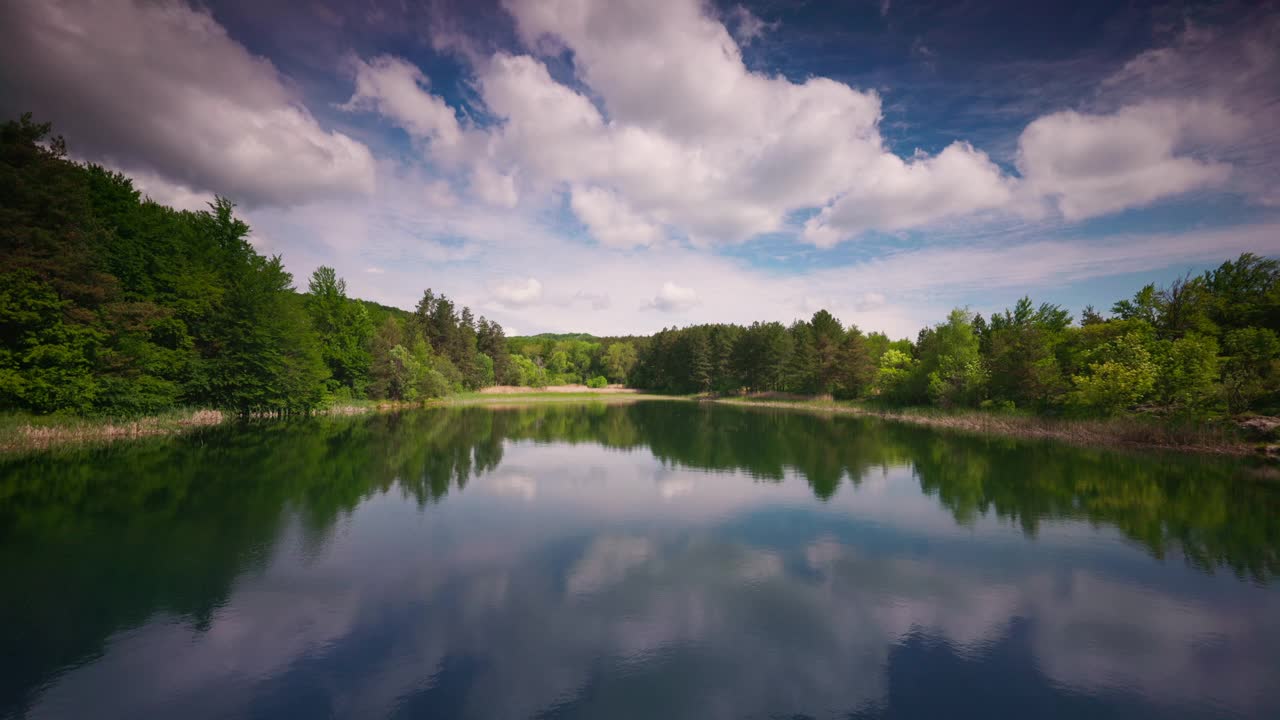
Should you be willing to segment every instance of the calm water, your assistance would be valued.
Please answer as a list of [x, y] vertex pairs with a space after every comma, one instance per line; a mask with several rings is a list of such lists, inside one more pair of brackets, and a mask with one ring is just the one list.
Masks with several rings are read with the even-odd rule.
[[661, 402], [622, 406], [543, 406], [516, 410], [456, 409], [212, 431], [192, 438], [0, 462], [0, 718], [405, 718], [1072, 717], [1280, 718], [1280, 484], [1249, 479], [1242, 467], [1225, 461], [1101, 452], [955, 436], [862, 420]]

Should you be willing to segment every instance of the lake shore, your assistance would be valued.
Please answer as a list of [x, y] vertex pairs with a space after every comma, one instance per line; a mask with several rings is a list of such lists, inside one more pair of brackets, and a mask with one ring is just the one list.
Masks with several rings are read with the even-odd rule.
[[[672, 401], [696, 401], [728, 405], [859, 416], [994, 437], [1049, 439], [1079, 446], [1163, 450], [1237, 456], [1272, 456], [1272, 446], [1262, 442], [1250, 442], [1231, 426], [1225, 424], [1184, 426], [1129, 418], [1093, 419], [1065, 419], [975, 410], [946, 411], [933, 408], [883, 408], [859, 402], [776, 394], [740, 397], [682, 396], [652, 394], [616, 386], [595, 389], [580, 385], [539, 388], [498, 387], [422, 401], [364, 401], [340, 403], [312, 414], [320, 416], [345, 416], [435, 407], [480, 406], [503, 409], [535, 404], [588, 402], [618, 404], [657, 400]], [[0, 453], [35, 451], [73, 446], [106, 444], [122, 440], [178, 435], [236, 420], [235, 414], [209, 409], [182, 409], [138, 418], [108, 418], [15, 415], [0, 416]]]
[[854, 415], [981, 435], [1016, 438], [1049, 439], [1079, 446], [1162, 450], [1240, 456], [1271, 455], [1267, 443], [1248, 441], [1230, 425], [1180, 425], [1129, 418], [1067, 419], [974, 410], [945, 411], [934, 408], [883, 408], [856, 402], [791, 396], [786, 398], [766, 397], [710, 397], [702, 401], [737, 406], [777, 408], [813, 412]]
[[[179, 435], [236, 420], [236, 414], [212, 409], [176, 409], [162, 413], [131, 418], [12, 414], [0, 415], [0, 453], [35, 451], [74, 446], [108, 444], [116, 441]], [[592, 389], [583, 385], [517, 389], [505, 388], [498, 392], [481, 391], [419, 401], [363, 401], [339, 403], [316, 412], [311, 416], [343, 416], [444, 406], [481, 405], [498, 409], [536, 403], [591, 402], [618, 404], [649, 400], [684, 400], [684, 397], [647, 394], [617, 387]]]

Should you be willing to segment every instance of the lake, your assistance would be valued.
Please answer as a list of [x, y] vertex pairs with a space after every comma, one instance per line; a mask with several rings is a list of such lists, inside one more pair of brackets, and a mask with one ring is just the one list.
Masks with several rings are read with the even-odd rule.
[[179, 438], [5, 459], [0, 468], [0, 717], [63, 718], [1127, 718], [1279, 718], [1280, 705], [1280, 486], [1236, 460], [1073, 448], [1048, 443], [972, 437], [858, 418], [659, 401], [622, 405], [549, 404], [509, 409], [471, 407], [218, 428]]

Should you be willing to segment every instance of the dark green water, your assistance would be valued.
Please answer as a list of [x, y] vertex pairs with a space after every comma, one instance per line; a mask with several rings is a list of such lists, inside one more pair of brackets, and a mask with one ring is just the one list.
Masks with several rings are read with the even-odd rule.
[[1251, 479], [1233, 462], [1160, 455], [1129, 455], [952, 435], [855, 419], [661, 402], [621, 406], [539, 406], [519, 410], [457, 409], [209, 431], [196, 437], [0, 461], [0, 717], [67, 718], [680, 718], [797, 717], [992, 718], [1280, 717], [1280, 485]]

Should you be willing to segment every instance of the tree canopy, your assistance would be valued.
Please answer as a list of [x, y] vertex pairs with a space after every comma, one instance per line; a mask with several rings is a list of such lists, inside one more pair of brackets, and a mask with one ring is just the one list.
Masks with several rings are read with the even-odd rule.
[[331, 267], [319, 267], [309, 278], [306, 294], [298, 294], [280, 256], [263, 256], [251, 245], [249, 226], [235, 215], [233, 203], [221, 196], [203, 212], [178, 211], [145, 199], [127, 176], [69, 160], [63, 140], [50, 134], [51, 128], [26, 116], [0, 126], [0, 249], [7, 261], [0, 273], [0, 408], [36, 412], [139, 414], [180, 405], [222, 408], [243, 414], [308, 412], [336, 399], [428, 397], [489, 384], [512, 371], [501, 327], [428, 292], [417, 314], [347, 297], [346, 284]]

